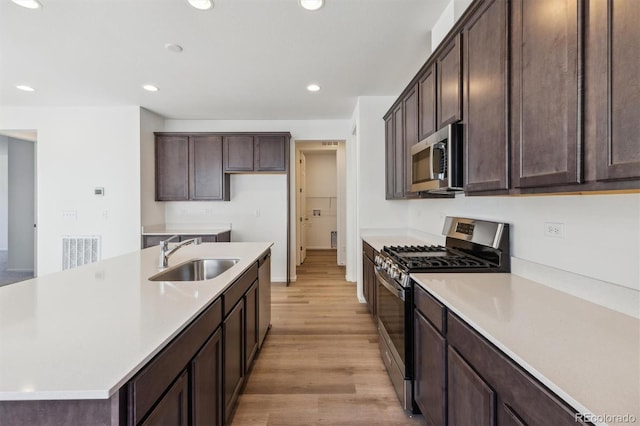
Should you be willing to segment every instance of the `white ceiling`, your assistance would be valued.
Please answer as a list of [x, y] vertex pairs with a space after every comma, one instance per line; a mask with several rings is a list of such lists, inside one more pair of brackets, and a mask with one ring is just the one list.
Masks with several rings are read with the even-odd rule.
[[[44, 7], [38, 10], [24, 9], [7, 0], [0, 0], [0, 106], [109, 106], [140, 105], [171, 119], [350, 119], [358, 96], [397, 96], [425, 61], [430, 51], [430, 30], [450, 0], [327, 0], [324, 8], [316, 12], [304, 11], [295, 0], [215, 0], [215, 8], [201, 12], [189, 6], [185, 0], [41, 0]], [[165, 43], [177, 43], [185, 48], [181, 54], [165, 50]], [[161, 90], [156, 93], [145, 92], [140, 86], [146, 83], [156, 84]], [[323, 89], [317, 93], [306, 92], [306, 85], [317, 82]], [[26, 84], [38, 89], [32, 93], [16, 90], [16, 84]]]

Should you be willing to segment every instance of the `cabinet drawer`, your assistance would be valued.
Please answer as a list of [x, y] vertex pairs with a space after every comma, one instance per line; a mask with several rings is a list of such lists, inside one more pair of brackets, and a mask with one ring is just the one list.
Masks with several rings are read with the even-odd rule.
[[425, 290], [416, 283], [414, 283], [414, 301], [416, 309], [426, 318], [427, 318], [440, 333], [445, 334], [446, 332], [446, 308]]
[[[448, 331], [447, 336], [449, 344], [454, 347], [461, 356], [465, 358], [474, 369], [497, 393], [505, 406], [509, 408], [510, 417], [517, 418], [524, 424], [551, 424], [559, 426], [576, 426], [575, 411], [544, 386], [455, 315], [448, 313]], [[497, 415], [504, 415], [507, 411], [501, 411]]]
[[139, 422], [151, 408], [175, 379], [184, 369], [200, 348], [222, 322], [222, 301], [218, 299], [211, 305], [196, 319], [141, 371], [129, 382], [129, 404], [132, 410], [131, 414], [135, 424]]
[[374, 248], [367, 243], [363, 241], [363, 251], [367, 257], [371, 259], [373, 261], [375, 257], [376, 251]]
[[244, 295], [258, 277], [258, 265], [256, 261], [239, 279], [234, 282], [234, 284], [223, 293], [224, 307], [224, 318], [228, 315], [236, 304], [241, 300]]

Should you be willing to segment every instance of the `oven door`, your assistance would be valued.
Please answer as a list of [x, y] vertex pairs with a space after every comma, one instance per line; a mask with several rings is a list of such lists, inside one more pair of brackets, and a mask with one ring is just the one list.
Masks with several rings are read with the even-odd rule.
[[384, 272], [376, 269], [378, 297], [378, 311], [379, 345], [381, 356], [398, 397], [404, 410], [413, 412], [413, 399], [411, 373], [408, 368], [412, 365], [410, 357], [413, 350], [407, 350], [407, 344], [411, 338], [412, 331], [408, 328], [407, 317], [407, 304], [411, 304], [410, 291], [406, 290], [392, 279]]
[[377, 312], [382, 335], [392, 352], [394, 360], [404, 375], [405, 372], [405, 361], [406, 307], [405, 305], [406, 293], [405, 289], [393, 280], [389, 278], [385, 272], [380, 271], [376, 268], [377, 287], [378, 293], [378, 303]]

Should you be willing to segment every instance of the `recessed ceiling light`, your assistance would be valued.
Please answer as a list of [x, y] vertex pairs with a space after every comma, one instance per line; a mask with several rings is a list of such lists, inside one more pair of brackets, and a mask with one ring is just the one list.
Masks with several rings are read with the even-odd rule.
[[314, 11], [319, 9], [323, 6], [324, 2], [324, 0], [300, 0], [300, 4], [303, 8], [307, 10]]
[[12, 0], [15, 4], [19, 5], [19, 6], [31, 9], [37, 9], [42, 8], [42, 4], [37, 0]]
[[211, 0], [188, 0], [189, 4], [193, 7], [200, 10], [207, 10], [212, 8], [213, 6], [213, 1]]
[[150, 84], [146, 84], [142, 86], [143, 88], [144, 89], [150, 92], [156, 92], [159, 90], [158, 87], [155, 86]]
[[310, 84], [307, 86], [307, 90], [311, 92], [318, 92], [320, 90], [320, 86], [316, 84]]
[[34, 92], [35, 90], [33, 87], [25, 85], [17, 85], [16, 88], [23, 91], [30, 92]]
[[183, 51], [183, 47], [177, 44], [170, 43], [166, 43], [165, 46], [165, 47], [168, 51], [176, 53], [180, 53]]

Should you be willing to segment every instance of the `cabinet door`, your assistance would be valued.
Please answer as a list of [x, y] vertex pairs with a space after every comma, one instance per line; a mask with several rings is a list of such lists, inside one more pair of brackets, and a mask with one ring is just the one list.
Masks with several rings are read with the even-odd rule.
[[222, 162], [222, 137], [213, 135], [198, 135], [189, 137], [189, 150], [190, 178], [189, 182], [190, 192], [190, 199], [195, 200], [223, 200], [225, 195], [223, 181], [224, 176]]
[[375, 279], [374, 266], [373, 262], [365, 254], [363, 257], [363, 291], [367, 306], [371, 314], [374, 315], [375, 310], [375, 306], [373, 298], [372, 284]]
[[155, 141], [156, 189], [156, 201], [177, 201], [189, 199], [189, 141], [187, 136], [157, 136]]
[[405, 155], [404, 142], [403, 106], [401, 102], [393, 112], [394, 132], [393, 142], [394, 146], [394, 170], [393, 177], [394, 181], [393, 186], [393, 199], [401, 199], [404, 197], [405, 175], [405, 163], [404, 159]]
[[253, 136], [243, 135], [234, 135], [232, 136], [226, 136], [223, 138], [224, 144], [224, 171], [254, 171], [254, 140]]
[[186, 370], [170, 388], [149, 415], [142, 425], [147, 426], [164, 426], [168, 425], [177, 426], [186, 426], [188, 422], [188, 375]]
[[222, 424], [222, 330], [220, 327], [205, 344], [191, 362], [191, 370], [192, 378], [191, 382], [192, 396], [192, 416], [194, 425], [208, 425], [213, 426]]
[[287, 150], [288, 146], [286, 138], [283, 136], [255, 136], [254, 141], [254, 171], [286, 171], [287, 167], [286, 161], [287, 157]]
[[462, 357], [449, 345], [448, 350], [448, 424], [453, 426], [462, 425], [492, 426], [496, 424], [495, 406], [496, 402], [496, 394]]
[[462, 118], [461, 103], [462, 77], [461, 68], [461, 38], [459, 33], [445, 48], [436, 60], [437, 70], [436, 74], [437, 80], [437, 129], [442, 128], [444, 125], [458, 121]]
[[417, 193], [411, 192], [412, 174], [412, 168], [411, 147], [418, 142], [419, 125], [418, 98], [418, 86], [416, 85], [405, 97], [403, 101], [403, 121], [404, 135], [403, 142], [404, 150], [402, 158], [403, 159], [404, 179], [404, 198], [415, 197]]
[[259, 316], [258, 309], [259, 305], [258, 298], [258, 281], [256, 280], [248, 290], [245, 296], [245, 313], [246, 317], [245, 326], [245, 372], [248, 372], [258, 348], [258, 320]]
[[418, 84], [419, 100], [419, 140], [422, 140], [436, 131], [436, 77], [435, 66], [431, 65], [420, 79]]
[[500, 0], [489, 0], [470, 18], [463, 31], [464, 41], [464, 93], [465, 141], [464, 145], [465, 155], [464, 187], [466, 192], [473, 192], [508, 189], [508, 105], [507, 101], [508, 87], [507, 59], [508, 41], [507, 2]]
[[514, 187], [519, 188], [539, 187], [581, 183], [582, 178], [582, 110], [581, 103], [582, 67], [580, 55], [582, 18], [581, 9], [583, 2], [578, 0], [513, 0], [512, 5], [512, 81], [511, 116], [512, 148], [513, 152], [511, 173]]
[[640, 115], [638, 111], [638, 101], [640, 97], [640, 30], [640, 3], [636, 0], [593, 0], [589, 4], [590, 27], [593, 31], [595, 40], [592, 52], [592, 58], [597, 61], [597, 69], [593, 79], [586, 83], [594, 85], [596, 103], [597, 173], [597, 180], [602, 181], [640, 178]]
[[394, 185], [395, 163], [394, 125], [393, 114], [390, 114], [385, 120], [385, 199], [389, 200], [394, 198]]
[[236, 401], [245, 378], [244, 361], [244, 299], [240, 299], [236, 306], [229, 314], [224, 321], [223, 325], [224, 351], [224, 412], [225, 424], [230, 418]]
[[446, 424], [446, 341], [430, 323], [418, 311], [414, 309], [414, 398], [424, 417], [428, 426], [438, 426]]

